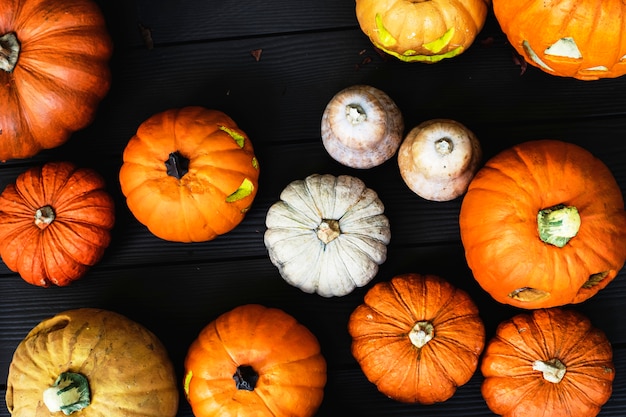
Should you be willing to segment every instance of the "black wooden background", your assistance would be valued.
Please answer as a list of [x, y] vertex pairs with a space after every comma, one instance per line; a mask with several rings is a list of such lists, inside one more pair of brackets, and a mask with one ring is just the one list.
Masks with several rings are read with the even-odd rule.
[[[411, 192], [401, 179], [395, 159], [370, 170], [356, 170], [342, 166], [330, 158], [320, 142], [320, 120], [325, 105], [338, 90], [361, 82], [385, 90], [403, 111], [407, 129], [427, 119], [443, 117], [458, 120], [474, 131], [481, 141], [486, 159], [515, 143], [542, 138], [560, 139], [584, 146], [609, 165], [626, 195], [626, 77], [588, 82], [551, 76], [531, 67], [523, 72], [492, 13], [472, 47], [460, 56], [434, 65], [404, 63], [379, 55], [357, 25], [353, 0], [251, 0], [245, 1], [219, 0], [100, 0], [116, 47], [111, 63], [113, 84], [92, 125], [74, 134], [66, 144], [26, 160], [10, 161], [0, 165], [1, 190], [28, 167], [59, 159], [94, 168], [103, 175], [116, 202], [117, 219], [112, 242], [101, 262], [80, 280], [64, 288], [32, 287], [0, 263], [0, 417], [9, 416], [4, 403], [8, 365], [16, 345], [37, 322], [66, 309], [89, 306], [111, 309], [145, 325], [161, 339], [169, 351], [182, 384], [182, 365], [186, 350], [201, 328], [220, 314], [244, 303], [259, 303], [284, 309], [316, 333], [328, 363], [328, 384], [318, 416], [335, 416], [343, 409], [356, 416], [492, 416], [480, 394], [480, 371], [446, 403], [428, 406], [400, 404], [387, 398], [366, 380], [350, 353], [350, 340], [346, 327], [349, 315], [373, 284], [404, 272], [436, 273], [469, 292], [479, 307], [490, 338], [497, 324], [520, 311], [496, 303], [476, 285], [465, 262], [457, 225], [461, 199], [443, 203], [425, 201]], [[117, 179], [123, 149], [141, 122], [158, 111], [196, 104], [228, 113], [252, 139], [262, 169], [258, 195], [244, 222], [228, 234], [206, 243], [182, 244], [163, 241], [150, 234], [127, 210]], [[328, 299], [307, 294], [285, 283], [269, 260], [263, 241], [265, 213], [290, 181], [314, 173], [348, 174], [360, 177], [384, 202], [393, 232], [387, 260], [371, 284], [344, 297]], [[606, 333], [613, 345], [616, 376], [613, 395], [599, 416], [626, 416], [626, 329], [623, 323], [626, 271], [622, 270], [614, 282], [597, 296], [575, 307]], [[193, 415], [181, 394], [179, 417]]]

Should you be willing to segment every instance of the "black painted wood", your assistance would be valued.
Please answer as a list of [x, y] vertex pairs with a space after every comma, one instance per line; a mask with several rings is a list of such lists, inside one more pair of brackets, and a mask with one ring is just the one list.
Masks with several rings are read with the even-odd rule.
[[[42, 319], [67, 309], [86, 306], [108, 308], [124, 314], [150, 328], [167, 346], [182, 384], [182, 364], [187, 347], [206, 323], [237, 305], [255, 302], [285, 309], [313, 331], [319, 339], [329, 365], [327, 392], [317, 416], [334, 416], [344, 409], [357, 416], [493, 416], [481, 398], [479, 372], [447, 402], [431, 406], [407, 405], [385, 398], [366, 380], [350, 353], [350, 339], [346, 329], [348, 317], [371, 285], [405, 272], [436, 273], [469, 292], [477, 303], [490, 337], [498, 323], [519, 311], [495, 302], [477, 286], [465, 262], [457, 224], [461, 199], [443, 203], [428, 202], [413, 194], [401, 180], [395, 159], [370, 170], [354, 170], [332, 161], [320, 143], [320, 119], [327, 101], [342, 88], [364, 82], [385, 90], [400, 106], [408, 128], [435, 117], [455, 118], [470, 127], [482, 142], [485, 160], [515, 143], [540, 138], [562, 139], [586, 147], [609, 166], [626, 196], [626, 94], [626, 78], [586, 82], [550, 76], [530, 67], [523, 73], [492, 14], [472, 47], [461, 56], [434, 65], [401, 63], [378, 53], [358, 28], [352, 0], [250, 2], [185, 0], [99, 1], [116, 45], [112, 61], [113, 85], [91, 126], [75, 133], [66, 144], [25, 160], [9, 161], [0, 166], [0, 190], [29, 167], [60, 158], [99, 170], [116, 202], [117, 219], [112, 242], [103, 259], [80, 280], [65, 288], [40, 288], [29, 285], [0, 262], [0, 417], [9, 416], [4, 403], [7, 371], [13, 351], [25, 334]], [[151, 235], [127, 210], [117, 179], [124, 147], [141, 122], [158, 111], [190, 105], [200, 105], [225, 111], [249, 134], [261, 165], [260, 193], [243, 223], [231, 232], [210, 242], [183, 244], [163, 241]], [[388, 258], [371, 284], [346, 296], [329, 299], [307, 294], [285, 283], [267, 257], [263, 241], [266, 211], [289, 182], [314, 173], [348, 174], [358, 176], [380, 195], [393, 228]], [[626, 295], [626, 269], [609, 287], [593, 298], [575, 307], [606, 332], [614, 347], [616, 372], [613, 396], [599, 415], [603, 417], [626, 415], [626, 331], [620, 320]], [[192, 417], [191, 410], [182, 396], [178, 417]]]

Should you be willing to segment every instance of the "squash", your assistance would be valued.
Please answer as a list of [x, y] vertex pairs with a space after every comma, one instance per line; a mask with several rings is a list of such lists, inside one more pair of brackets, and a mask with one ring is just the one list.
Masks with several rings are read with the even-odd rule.
[[537, 140], [524, 142], [503, 151], [491, 159], [476, 173], [462, 202], [459, 219], [461, 236], [467, 262], [477, 282], [497, 301], [517, 307], [530, 309], [553, 307], [585, 301], [607, 286], [617, 275], [626, 260], [626, 213], [620, 188], [608, 167], [584, 148], [574, 144], [556, 140]]
[[518, 315], [499, 324], [494, 336], [487, 344], [481, 363], [481, 371], [484, 377], [481, 392], [489, 408], [495, 413], [504, 417], [535, 417], [539, 415], [554, 417], [595, 417], [611, 396], [615, 370], [612, 360], [612, 347], [605, 334], [599, 329], [594, 327], [588, 318], [575, 310], [558, 308], [540, 309]]
[[185, 361], [184, 391], [195, 417], [226, 416], [309, 417], [314, 415], [322, 401], [327, 377], [325, 360], [320, 351], [320, 346], [315, 336], [292, 316], [282, 310], [255, 304], [245, 304], [237, 307], [221, 315], [204, 327], [190, 346]]
[[129, 209], [138, 221], [147, 227], [152, 234], [164, 240], [186, 243], [208, 241], [228, 232], [241, 223], [254, 200], [258, 189], [259, 167], [251, 141], [229, 116], [220, 111], [196, 107], [166, 110], [150, 117], [140, 125], [136, 133], [129, 141], [123, 152], [123, 162], [119, 174], [120, 185]]
[[439, 276], [408, 273], [395, 276], [388, 282], [378, 282], [366, 293], [363, 304], [359, 305], [350, 315], [348, 329], [352, 339], [351, 351], [368, 380], [377, 386], [379, 391], [393, 399], [402, 402], [428, 404], [445, 401], [455, 393], [457, 388], [467, 383], [476, 371], [485, 340], [485, 329], [475, 304], [466, 292], [455, 287]]
[[271, 261], [277, 268], [285, 281], [307, 293], [316, 293], [324, 297], [343, 296], [370, 282], [378, 272], [378, 267], [386, 260], [387, 246], [391, 237], [389, 221], [384, 214], [384, 206], [375, 191], [369, 188], [358, 178], [346, 175], [314, 174], [303, 179], [291, 182], [280, 194], [280, 200], [272, 205], [267, 212], [264, 240]]
[[484, 25], [491, 0], [466, 0], [462, 2], [454, 0], [356, 0], [356, 16], [361, 30], [378, 49], [404, 62], [412, 62], [435, 63], [447, 58], [451, 58], [459, 55], [469, 48]]
[[626, 73], [626, 34], [623, 29], [626, 24], [626, 3], [618, 1], [575, 0], [566, 2], [547, 2], [543, 0], [523, 0], [519, 1], [501, 0], [493, 0], [493, 7], [495, 16], [513, 48], [531, 65], [551, 75], [586, 80], [620, 77]]
[[0, 101], [2, 108], [0, 115], [0, 161], [32, 157], [43, 149], [54, 148], [66, 142], [72, 133], [89, 125], [95, 117], [97, 107], [109, 90], [111, 79], [108, 63], [113, 49], [103, 16], [96, 3], [90, 0], [22, 0], [2, 2], [0, 6]]
[[32, 167], [18, 176], [14, 183], [8, 184], [0, 195], [0, 255], [8, 268], [18, 273], [29, 284], [46, 287], [52, 285], [65, 286], [82, 277], [90, 267], [100, 261], [111, 240], [110, 232], [115, 222], [114, 200], [106, 190], [104, 180], [94, 169], [80, 168], [69, 162], [58, 162], [49, 162], [41, 166]]
[[482, 149], [479, 141], [472, 131], [462, 124], [454, 120], [446, 119], [433, 119], [421, 123], [410, 131], [402, 142], [398, 155], [398, 164], [401, 176], [406, 184], [413, 192], [427, 200], [436, 201], [450, 201], [465, 193], [471, 180], [480, 166], [482, 158]]
[[79, 308], [61, 312], [38, 323], [17, 346], [10, 364], [7, 383], [6, 403], [12, 417], [39, 417], [74, 413], [78, 416], [89, 417], [107, 416], [112, 417], [175, 417], [177, 412], [179, 396], [174, 368], [163, 345], [155, 335], [143, 326], [116, 312], [92, 308]]
[[395, 155], [401, 142], [404, 129], [403, 117], [397, 105], [384, 91], [368, 85], [355, 85], [346, 88], [337, 93], [328, 103], [323, 113], [321, 125], [321, 134], [323, 145], [331, 157], [346, 166], [359, 169], [371, 168], [382, 164]]

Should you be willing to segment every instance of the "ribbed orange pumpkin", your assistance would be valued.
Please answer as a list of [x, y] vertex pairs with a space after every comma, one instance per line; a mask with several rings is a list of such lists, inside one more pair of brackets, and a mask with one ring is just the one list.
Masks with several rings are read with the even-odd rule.
[[626, 3], [622, 1], [574, 0], [547, 1], [543, 0], [493, 0], [494, 13], [503, 31], [514, 48], [529, 63], [545, 72], [556, 76], [571, 77], [583, 80], [592, 80], [617, 77], [626, 74], [626, 33], [623, 29], [626, 25]]
[[285, 417], [309, 417], [315, 414], [322, 401], [327, 377], [325, 360], [321, 353], [317, 339], [309, 330], [284, 311], [255, 304], [247, 304], [235, 308], [223, 314], [204, 328], [189, 348], [185, 363], [184, 391], [196, 417], [232, 416]]
[[19, 175], [14, 184], [9, 184], [0, 195], [0, 255], [8, 268], [19, 273], [24, 280], [34, 285], [43, 286], [55, 285], [64, 286], [83, 276], [87, 270], [101, 259], [111, 240], [110, 232], [115, 222], [114, 201], [106, 190], [104, 180], [96, 171], [86, 168], [79, 168], [68, 162], [51, 162], [39, 167], [34, 167]]
[[535, 417], [539, 416], [562, 417], [595, 417], [611, 396], [615, 370], [612, 360], [613, 354], [610, 342], [602, 331], [592, 326], [588, 318], [576, 311], [554, 308], [536, 310], [528, 314], [520, 314], [500, 324], [493, 339], [488, 342], [481, 364], [484, 380], [481, 390], [489, 408], [495, 413], [504, 417]]
[[626, 214], [621, 190], [608, 167], [588, 151], [577, 145], [557, 140], [538, 140], [526, 142], [505, 150], [488, 161], [473, 179], [463, 200], [460, 212], [460, 230], [467, 262], [479, 284], [498, 302], [529, 309], [552, 307], [581, 302], [591, 297], [607, 286], [617, 275], [626, 260]]
[[467, 293], [435, 275], [422, 275], [410, 273], [397, 276], [390, 281], [377, 283], [367, 292], [363, 303], [354, 310], [349, 319], [348, 329], [352, 339], [352, 353], [368, 380], [375, 384], [380, 392], [398, 401], [427, 404], [445, 401], [453, 395], [458, 387], [468, 382], [477, 369], [479, 358], [485, 344], [485, 330], [477, 308]]
[[110, 89], [110, 73], [108, 62], [112, 52], [112, 44], [102, 15], [97, 5], [90, 0], [18, 0], [0, 2], [0, 102], [2, 106], [0, 113], [0, 160], [32, 157], [41, 150], [56, 147], [66, 142], [71, 133], [88, 125], [94, 118], [97, 105]]
[[251, 141], [229, 116], [220, 111], [196, 107], [188, 107], [180, 109], [172, 109], [153, 115], [139, 126], [136, 135], [131, 138], [123, 152], [123, 163], [119, 175], [120, 185], [130, 210], [140, 223], [144, 224], [156, 236], [168, 241], [189, 242], [208, 241], [230, 231], [239, 224], [252, 204], [258, 190], [259, 167]]

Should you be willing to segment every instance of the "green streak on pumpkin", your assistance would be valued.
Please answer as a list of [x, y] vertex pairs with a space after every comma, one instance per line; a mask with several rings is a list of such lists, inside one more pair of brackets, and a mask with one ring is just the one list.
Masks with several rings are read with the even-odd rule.
[[250, 180], [246, 178], [235, 192], [234, 192], [226, 198], [226, 202], [230, 203], [238, 201], [252, 194], [254, 190], [254, 185]]
[[378, 37], [383, 47], [389, 47], [394, 45], [398, 42], [385, 27], [382, 21], [382, 17], [380, 14], [376, 14], [375, 19], [378, 32]]
[[435, 54], [437, 54], [445, 47], [449, 44], [451, 40], [455, 33], [455, 28], [451, 27], [445, 32], [443, 36], [433, 41], [423, 44], [424, 48]]
[[235, 141], [240, 148], [243, 148], [245, 143], [245, 137], [239, 133], [235, 131], [224, 126], [220, 126], [219, 128], [223, 131], [230, 135]]
[[190, 371], [185, 375], [184, 381], [184, 385], [183, 386], [186, 397], [187, 396], [189, 395], [189, 389], [191, 381], [193, 377], [193, 373], [194, 372]]
[[252, 165], [257, 171], [259, 168], [259, 166], [258, 161], [256, 157], [253, 157], [252, 161]]
[[82, 410], [90, 404], [90, 394], [89, 385], [86, 377], [79, 373], [67, 372], [62, 372], [53, 385], [44, 391], [43, 396], [43, 401], [51, 413], [62, 411], [65, 415], [69, 415], [74, 412]]

